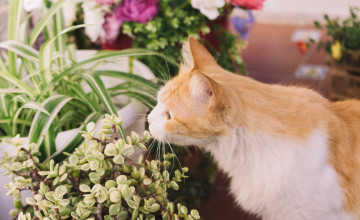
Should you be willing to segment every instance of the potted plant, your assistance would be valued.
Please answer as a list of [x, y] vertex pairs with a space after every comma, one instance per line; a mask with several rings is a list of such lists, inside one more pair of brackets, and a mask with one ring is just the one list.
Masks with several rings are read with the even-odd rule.
[[[25, 144], [16, 137], [6, 141], [16, 147], [15, 156], [6, 155], [1, 165], [8, 170], [8, 174], [13, 177], [13, 181], [6, 185], [9, 190], [9, 194], [13, 197], [16, 209], [9, 212], [13, 219], [25, 220], [36, 219], [44, 220], [73, 219], [95, 219], [99, 220], [124, 219], [184, 219], [189, 220], [201, 219], [197, 210], [188, 210], [186, 206], [168, 200], [168, 190], [179, 190], [179, 184], [185, 176], [188, 169], [184, 167], [180, 170], [175, 170], [169, 174], [173, 154], [166, 154], [162, 160], [144, 160], [142, 154], [134, 160], [135, 147], [146, 151], [145, 143], [150, 139], [150, 135], [146, 130], [142, 137], [134, 132], [125, 138], [121, 132], [122, 118], [115, 115], [105, 115], [105, 119], [100, 131], [95, 130], [95, 123], [91, 122], [86, 127], [86, 131], [82, 132], [85, 141], [64, 161], [56, 164], [53, 159], [40, 163], [39, 154], [39, 148], [37, 144]], [[26, 204], [21, 203], [21, 191], [31, 191], [32, 195], [26, 198]]]
[[[174, 57], [177, 62], [181, 62], [181, 56], [179, 51], [189, 35], [199, 38], [203, 41], [212, 52], [223, 67], [233, 71], [241, 69], [244, 74], [243, 62], [240, 56], [239, 47], [244, 47], [244, 41], [233, 34], [228, 30], [229, 17], [234, 7], [250, 10], [254, 10], [261, 9], [263, 0], [253, 0], [245, 1], [233, 0], [229, 1], [223, 0], [218, 1], [200, 0], [185, 1], [181, 0], [147, 0], [143, 1], [131, 0], [120, 1], [112, 0], [80, 0], [78, 1], [70, 1], [66, 6], [67, 12], [64, 16], [67, 21], [68, 25], [75, 24], [97, 24], [93, 26], [88, 26], [83, 29], [77, 30], [72, 33], [73, 41], [81, 48], [89, 48], [100, 47], [107, 50], [114, 50], [134, 47], [151, 49], [163, 53], [165, 57], [170, 56]], [[153, 64], [155, 57], [147, 57], [143, 60], [148, 65]], [[170, 74], [175, 74], [177, 70], [170, 67]], [[159, 63], [159, 59], [155, 62]]]
[[[28, 36], [26, 29], [28, 19], [22, 20], [22, 1], [11, 1], [8, 22], [8, 41], [0, 42], [0, 48], [8, 50], [6, 56], [0, 56], [0, 139], [14, 136], [18, 134], [30, 143], [36, 143], [41, 154], [40, 161], [48, 160], [51, 156], [55, 161], [60, 161], [65, 158], [63, 152], [72, 152], [84, 139], [77, 131], [84, 131], [87, 123], [93, 121], [101, 123], [100, 117], [105, 113], [125, 115], [124, 128], [130, 127], [138, 120], [138, 116], [147, 112], [134, 98], [149, 107], [156, 103], [154, 95], [158, 88], [157, 84], [150, 80], [153, 76], [147, 67], [129, 56], [161, 55], [153, 51], [145, 49], [130, 49], [121, 51], [77, 52], [72, 45], [67, 44], [66, 34], [76, 29], [84, 27], [88, 25], [80, 25], [64, 28], [61, 8], [65, 1], [59, 0], [47, 4], [39, 21]], [[46, 40], [38, 51], [32, 47], [42, 32]], [[109, 88], [109, 80], [118, 82]], [[1, 150], [9, 146], [1, 145]], [[135, 74], [140, 72], [144, 74], [141, 76]], [[75, 55], [80, 56], [78, 60]], [[6, 204], [1, 207], [6, 208]]]
[[[0, 89], [2, 107], [0, 111], [0, 137], [13, 136], [18, 133], [22, 136], [29, 136], [31, 142], [37, 140], [38, 144], [50, 144], [55, 141], [56, 134], [61, 131], [79, 127], [91, 114], [93, 120], [100, 117], [105, 112], [115, 113], [128, 103], [114, 103], [114, 97], [122, 94], [142, 100], [146, 104], [150, 106], [156, 102], [153, 93], [157, 91], [157, 85], [148, 79], [153, 77], [148, 69], [139, 62], [127, 58], [131, 56], [160, 55], [155, 52], [144, 49], [130, 49], [122, 51], [78, 52], [70, 45], [66, 45], [66, 33], [87, 25], [81, 25], [63, 28], [60, 9], [65, 0], [60, 0], [49, 5], [42, 18], [33, 29], [29, 37], [24, 30], [27, 20], [21, 21], [21, 1], [10, 2], [8, 41], [0, 42], [0, 47], [8, 51], [7, 57], [0, 57], [0, 76], [1, 80]], [[32, 47], [41, 32], [46, 33], [45, 42], [38, 51]], [[108, 89], [104, 83], [105, 78], [111, 76], [111, 80], [122, 79], [122, 85], [111, 85]], [[56, 152], [56, 148], [48, 147], [40, 148], [47, 151], [42, 155], [46, 157]], [[145, 72], [142, 77], [134, 74], [135, 71]], [[116, 70], [112, 69], [115, 61]], [[77, 59], [76, 54], [82, 58]], [[42, 121], [38, 124], [34, 123]]]
[[327, 29], [327, 33], [331, 38], [330, 40], [320, 42], [320, 46], [325, 47], [326, 51], [331, 55], [333, 60], [336, 64], [344, 66], [348, 73], [353, 74], [360, 75], [360, 17], [358, 16], [360, 8], [356, 7], [350, 7], [350, 15], [346, 20], [341, 21], [337, 18], [333, 19], [329, 18], [327, 14], [324, 17], [326, 23], [322, 25], [317, 21], [314, 22], [315, 27], [322, 29]]

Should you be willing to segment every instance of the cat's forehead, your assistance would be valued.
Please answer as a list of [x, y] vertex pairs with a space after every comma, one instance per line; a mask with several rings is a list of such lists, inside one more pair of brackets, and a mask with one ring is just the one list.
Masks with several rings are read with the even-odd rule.
[[163, 101], [164, 101], [171, 98], [172, 99], [176, 96], [183, 94], [185, 94], [188, 88], [189, 81], [189, 77], [182, 75], [180, 75], [167, 82], [164, 87], [162, 87], [158, 93], [158, 97]]

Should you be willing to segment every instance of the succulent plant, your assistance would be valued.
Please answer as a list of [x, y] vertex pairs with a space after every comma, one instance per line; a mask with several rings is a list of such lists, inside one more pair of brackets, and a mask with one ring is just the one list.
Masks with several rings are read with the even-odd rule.
[[[114, 219], [189, 219], [200, 219], [198, 211], [194, 210], [188, 211], [187, 207], [179, 203], [175, 204], [168, 199], [168, 190], [179, 190], [179, 184], [186, 175], [188, 168], [184, 167], [180, 170], [176, 170], [170, 173], [167, 169], [171, 166], [172, 154], [165, 154], [163, 160], [144, 160], [142, 154], [134, 160], [136, 148], [142, 151], [146, 151], [146, 142], [152, 137], [147, 130], [141, 136], [133, 131], [127, 138], [120, 138], [122, 119], [114, 115], [105, 115], [104, 123], [101, 130], [97, 131], [94, 123], [89, 123], [86, 127], [86, 131], [81, 133], [85, 140], [72, 154], [66, 153], [68, 158], [62, 162], [56, 164], [53, 159], [39, 163], [39, 148], [34, 144], [26, 144], [19, 140], [18, 136], [5, 141], [16, 146], [16, 152], [13, 157], [6, 153], [1, 165], [9, 171], [5, 174], [11, 177], [13, 181], [6, 185], [9, 190], [8, 194], [14, 198], [15, 209], [9, 212], [13, 219], [25, 220], [36, 219], [44, 220], [73, 219], [103, 219], [107, 220]], [[21, 203], [21, 192], [29, 189], [32, 193], [32, 197], [26, 198], [26, 204]]]

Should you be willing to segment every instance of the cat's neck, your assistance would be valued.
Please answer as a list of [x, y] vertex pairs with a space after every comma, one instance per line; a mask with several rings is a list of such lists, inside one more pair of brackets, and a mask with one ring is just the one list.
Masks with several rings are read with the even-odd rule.
[[[294, 196], [302, 190], [301, 194], [305, 199], [318, 189], [319, 186], [326, 190], [332, 191], [331, 187], [335, 184], [336, 174], [334, 170], [328, 165], [326, 139], [326, 134], [322, 129], [318, 129], [306, 140], [301, 143], [290, 139], [280, 138], [262, 133], [250, 133], [241, 127], [235, 127], [228, 136], [219, 138], [214, 143], [203, 147], [211, 152], [220, 168], [231, 178], [231, 191], [234, 196], [236, 201], [243, 206], [246, 210], [256, 213], [261, 213], [265, 214], [276, 206], [282, 207], [287, 201], [285, 197], [283, 202], [280, 198], [284, 195]], [[342, 202], [341, 192], [336, 191], [332, 196]], [[327, 201], [319, 201], [320, 204]], [[298, 197], [299, 201], [304, 198]], [[276, 205], [274, 201], [278, 202]]]
[[[296, 143], [295, 141], [287, 139], [282, 139], [263, 133], [251, 133], [247, 131], [242, 127], [239, 126], [231, 129], [227, 135], [217, 138], [209, 144], [203, 146], [206, 150], [210, 151], [219, 165], [229, 176], [239, 175], [239, 173], [245, 173], [249, 171], [249, 169], [259, 168], [260, 170], [254, 172], [259, 174], [266, 168], [271, 169], [278, 160], [280, 158], [284, 158], [285, 154], [287, 159], [282, 159], [282, 163], [287, 163], [289, 168], [292, 159], [300, 148], [288, 148]], [[259, 164], [263, 165], [261, 168]]]

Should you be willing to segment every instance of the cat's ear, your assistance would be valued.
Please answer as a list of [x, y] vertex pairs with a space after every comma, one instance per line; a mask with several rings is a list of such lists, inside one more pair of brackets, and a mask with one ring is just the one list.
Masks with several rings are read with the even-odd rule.
[[192, 59], [193, 67], [195, 69], [201, 70], [212, 66], [217, 65], [217, 63], [213, 57], [203, 45], [199, 43], [199, 41], [190, 36], [189, 35], [188, 42], [188, 43]]
[[221, 92], [221, 86], [212, 79], [209, 77], [197, 71], [191, 76], [191, 77], [189, 85], [189, 90], [192, 98], [196, 100], [196, 102], [201, 103], [208, 103], [210, 100], [210, 104], [215, 104], [215, 100], [217, 97]]

